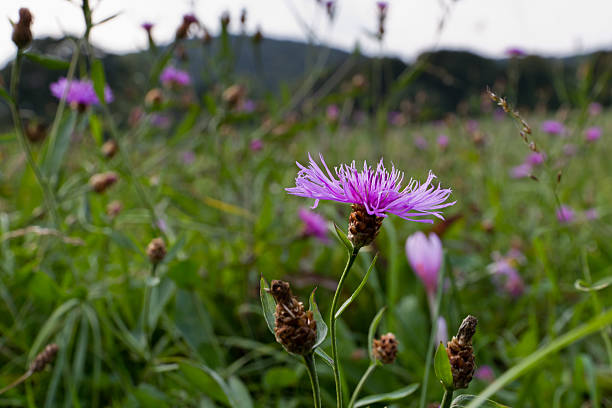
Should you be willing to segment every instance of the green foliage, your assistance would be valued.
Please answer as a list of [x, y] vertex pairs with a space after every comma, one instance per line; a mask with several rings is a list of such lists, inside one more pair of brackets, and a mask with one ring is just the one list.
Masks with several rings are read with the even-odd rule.
[[435, 374], [438, 379], [446, 390], [454, 390], [453, 382], [453, 378], [449, 358], [447, 353], [446, 348], [442, 342], [440, 342], [435, 353], [434, 358], [434, 368]]

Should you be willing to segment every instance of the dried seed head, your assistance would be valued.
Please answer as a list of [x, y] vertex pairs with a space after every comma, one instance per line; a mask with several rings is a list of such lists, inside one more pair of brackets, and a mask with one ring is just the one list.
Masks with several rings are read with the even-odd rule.
[[99, 173], [94, 175], [90, 178], [89, 183], [93, 190], [98, 193], [103, 193], [110, 187], [118, 181], [118, 176], [115, 172], [111, 172]]
[[31, 363], [29, 369], [31, 373], [41, 372], [45, 367], [53, 361], [59, 349], [58, 345], [53, 343], [46, 346], [44, 350], [37, 355]]
[[256, 45], [260, 44], [263, 40], [263, 35], [262, 31], [260, 27], [258, 27], [255, 33], [252, 38], [253, 43]]
[[310, 352], [316, 341], [316, 322], [314, 319], [312, 311], [305, 311], [303, 304], [292, 294], [289, 283], [278, 280], [273, 280], [269, 291], [275, 299], [276, 303], [275, 320], [275, 332], [276, 340], [288, 351], [295, 354], [303, 355]]
[[453, 378], [453, 385], [455, 389], [467, 388], [472, 378], [475, 368], [475, 358], [472, 346], [472, 338], [476, 331], [477, 320], [474, 316], [468, 315], [463, 321], [455, 337], [447, 343], [447, 353], [450, 361]]
[[155, 238], [148, 244], [147, 249], [147, 254], [150, 260], [153, 264], [157, 264], [163, 260], [166, 255], [166, 246], [162, 238]]
[[372, 346], [373, 353], [375, 358], [380, 361], [384, 364], [392, 364], [395, 360], [398, 350], [398, 342], [395, 337], [393, 333], [388, 333], [381, 336], [380, 339], [374, 339]]
[[114, 157], [117, 152], [119, 147], [117, 142], [113, 139], [109, 139], [102, 145], [101, 150], [102, 153], [105, 157], [110, 159], [110, 158]]
[[35, 143], [42, 142], [46, 138], [47, 134], [47, 126], [42, 123], [34, 121], [30, 121], [27, 125], [25, 129], [25, 134], [30, 142]]
[[148, 107], [156, 107], [162, 103], [163, 101], [163, 96], [162, 91], [158, 88], [154, 88], [147, 92], [145, 96], [145, 105]]
[[234, 84], [226, 89], [223, 93], [222, 97], [225, 102], [232, 107], [239, 106], [246, 93], [245, 87], [239, 84]]
[[31, 26], [33, 18], [31, 12], [26, 8], [21, 8], [19, 11], [19, 21], [15, 24], [13, 26], [12, 40], [19, 49], [27, 47], [32, 41], [32, 37]]
[[352, 204], [352, 211], [349, 217], [348, 238], [356, 249], [371, 244], [378, 234], [384, 218], [368, 214], [366, 208], [360, 204]]

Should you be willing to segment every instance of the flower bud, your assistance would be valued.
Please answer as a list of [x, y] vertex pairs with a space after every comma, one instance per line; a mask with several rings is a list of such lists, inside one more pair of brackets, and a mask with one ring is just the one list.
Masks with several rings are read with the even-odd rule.
[[44, 368], [54, 360], [59, 348], [57, 344], [50, 344], [45, 347], [45, 349], [36, 356], [30, 365], [29, 370], [30, 373], [34, 373], [42, 371]]
[[117, 216], [121, 211], [122, 209], [122, 205], [120, 201], [115, 200], [109, 203], [106, 208], [106, 212], [109, 217], [113, 218]]
[[35, 143], [42, 142], [46, 138], [47, 134], [47, 126], [42, 123], [34, 121], [30, 121], [27, 125], [25, 129], [25, 134], [30, 142]]
[[119, 148], [118, 143], [113, 139], [109, 139], [102, 145], [101, 150], [102, 153], [105, 157], [110, 159], [110, 158], [114, 157], [117, 152]]
[[398, 350], [398, 342], [395, 337], [393, 333], [388, 333], [381, 336], [380, 339], [374, 339], [372, 346], [373, 354], [376, 359], [380, 361], [384, 364], [392, 364], [395, 360]]
[[476, 331], [477, 320], [474, 316], [468, 315], [463, 321], [455, 337], [447, 343], [446, 350], [450, 361], [453, 378], [453, 385], [454, 389], [467, 388], [473, 376], [475, 368], [475, 358], [472, 346], [472, 338]]
[[22, 49], [26, 47], [31, 43], [32, 39], [31, 25], [33, 18], [31, 12], [26, 8], [19, 8], [19, 21], [13, 25], [13, 29], [12, 40], [19, 49]]
[[316, 321], [314, 319], [312, 311], [305, 311], [303, 304], [292, 294], [289, 283], [278, 280], [273, 280], [269, 291], [276, 301], [275, 322], [275, 333], [276, 339], [288, 352], [296, 354], [303, 355], [310, 353], [316, 341], [317, 333]]
[[118, 175], [114, 172], [106, 172], [104, 173], [99, 173], [94, 175], [90, 178], [89, 183], [93, 190], [98, 193], [102, 193], [106, 191], [110, 187], [118, 181]]
[[153, 264], [157, 264], [162, 261], [165, 257], [167, 252], [166, 250], [166, 246], [162, 238], [155, 238], [147, 245], [147, 254], [150, 260]]

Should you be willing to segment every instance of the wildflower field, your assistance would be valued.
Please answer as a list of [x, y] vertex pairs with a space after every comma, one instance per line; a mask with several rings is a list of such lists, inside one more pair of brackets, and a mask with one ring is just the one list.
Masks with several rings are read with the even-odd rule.
[[[146, 80], [133, 104], [127, 106], [87, 38], [105, 16], [96, 16], [86, 0], [81, 4], [87, 32], [74, 40], [70, 60], [31, 51], [33, 10], [12, 10], [15, 56], [0, 87], [0, 97], [9, 114], [0, 127], [0, 406], [23, 407], [457, 407], [612, 407], [612, 161], [612, 114], [599, 102], [610, 99], [608, 70], [578, 77], [574, 95], [556, 109], [516, 109], [512, 82], [479, 90], [477, 109], [423, 119], [399, 102], [370, 91], [380, 80], [376, 66], [331, 88], [319, 72], [296, 85], [296, 91], [252, 96], [257, 85], [227, 71], [233, 51], [226, 27], [213, 38], [192, 14], [184, 16], [170, 45], [155, 44], [154, 24], [142, 24], [150, 42], [148, 65], [140, 67]], [[196, 79], [179, 52], [183, 43], [195, 36], [201, 44], [220, 41], [220, 51], [210, 58], [220, 74], [202, 90], [193, 85]], [[20, 77], [24, 64], [39, 65], [56, 76], [42, 88], [53, 99], [52, 112], [28, 113], [37, 100], [22, 101]], [[398, 83], [409, 90], [421, 70], [418, 65]], [[386, 6], [378, 4], [379, 41], [383, 41]], [[255, 46], [264, 39], [258, 30], [242, 46]], [[524, 57], [515, 49], [511, 59]]]

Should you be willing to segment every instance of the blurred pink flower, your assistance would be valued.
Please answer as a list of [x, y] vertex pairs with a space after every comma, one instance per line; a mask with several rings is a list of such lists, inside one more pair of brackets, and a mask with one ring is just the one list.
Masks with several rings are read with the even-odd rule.
[[254, 139], [250, 142], [249, 146], [250, 150], [255, 152], [259, 151], [263, 149], [263, 141], [260, 139]]
[[490, 366], [486, 365], [482, 365], [476, 369], [475, 374], [474, 372], [474, 377], [480, 380], [488, 382], [493, 382], [495, 379], [495, 375], [493, 370]]
[[448, 136], [444, 134], [440, 134], [437, 139], [437, 144], [440, 149], [444, 150], [448, 147], [449, 141], [449, 140]]
[[541, 130], [546, 133], [553, 135], [561, 135], [565, 133], [565, 129], [564, 125], [560, 122], [552, 120], [548, 120], [543, 122], [541, 126]]
[[575, 218], [575, 214], [574, 210], [570, 207], [566, 205], [561, 205], [561, 207], [557, 210], [556, 215], [559, 222], [563, 224], [567, 223], [571, 223], [574, 219]]
[[538, 166], [544, 163], [545, 157], [546, 157], [544, 153], [535, 152], [531, 152], [527, 157], [525, 161], [525, 163], [529, 164], [532, 166]]
[[467, 131], [471, 133], [475, 132], [479, 129], [479, 125], [478, 121], [474, 120], [475, 119], [471, 119], [466, 122], [466, 127]]
[[148, 32], [149, 34], [152, 29], [154, 25], [152, 23], [148, 22], [145, 22], [141, 24], [141, 27]]
[[171, 66], [164, 69], [160, 76], [160, 79], [163, 84], [168, 86], [173, 85], [184, 86], [189, 85], [191, 81], [190, 76], [187, 72], [175, 68]]
[[414, 143], [417, 148], [421, 150], [423, 150], [427, 149], [428, 144], [426, 140], [421, 135], [417, 135], [414, 139]]
[[326, 111], [326, 116], [328, 121], [332, 122], [336, 122], [338, 119], [340, 111], [339, 110], [338, 106], [334, 104], [327, 106]]
[[596, 141], [601, 138], [602, 134], [603, 133], [601, 128], [599, 127], [590, 127], [585, 130], [585, 138], [587, 142], [592, 142]]
[[185, 151], [184, 153], [183, 151], [181, 158], [183, 163], [188, 165], [193, 163], [195, 160], [195, 155], [193, 151]]
[[401, 112], [397, 111], [390, 111], [388, 115], [389, 123], [395, 126], [401, 126], [405, 124], [404, 116]]
[[300, 208], [298, 213], [304, 225], [303, 232], [303, 236], [312, 236], [316, 238], [323, 243], [329, 243], [328, 231], [327, 224], [328, 226], [327, 220], [322, 216], [316, 213], [305, 208]]
[[510, 57], [519, 57], [527, 55], [527, 54], [523, 49], [516, 47], [511, 47], [506, 50], [506, 55]]
[[519, 297], [524, 291], [524, 284], [522, 279], [516, 268], [519, 262], [521, 262], [521, 258], [516, 258], [523, 255], [519, 252], [517, 253], [509, 253], [505, 256], [501, 256], [498, 252], [493, 254], [494, 262], [488, 266], [489, 271], [492, 273], [497, 284], [502, 286], [503, 290], [513, 297]]
[[523, 163], [519, 165], [512, 168], [510, 172], [511, 177], [517, 179], [529, 177], [533, 169], [531, 164], [527, 163]]
[[590, 208], [584, 212], [584, 215], [587, 220], [591, 221], [595, 220], [599, 218], [599, 213], [597, 209], [595, 208]]
[[407, 257], [410, 264], [416, 275], [420, 278], [424, 285], [429, 296], [435, 294], [438, 284], [438, 275], [442, 263], [443, 253], [442, 245], [438, 236], [434, 233], [430, 233], [428, 238], [423, 232], [419, 231], [410, 236], [406, 241], [405, 248]]
[[379, 1], [376, 3], [380, 13], [386, 13], [386, 12], [388, 8], [388, 2], [384, 1]]

